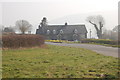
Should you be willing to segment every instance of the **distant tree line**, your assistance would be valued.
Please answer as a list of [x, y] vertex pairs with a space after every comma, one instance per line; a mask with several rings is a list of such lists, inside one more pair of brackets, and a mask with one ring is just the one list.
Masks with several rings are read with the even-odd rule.
[[120, 26], [118, 26], [120, 25], [116, 26], [111, 30], [104, 30], [102, 36], [103, 39], [107, 39], [118, 40], [120, 39], [119, 35], [120, 33]]
[[12, 26], [6, 27], [2, 25], [0, 25], [1, 29], [0, 27], [0, 32], [2, 35], [2, 33], [4, 34], [9, 33], [7, 34], [11, 33], [15, 33], [16, 29], [17, 30], [21, 32], [21, 34], [26, 34], [24, 33], [28, 31], [29, 32], [31, 30], [32, 26], [28, 21], [24, 20], [18, 20], [17, 22], [16, 20], [15, 26]]

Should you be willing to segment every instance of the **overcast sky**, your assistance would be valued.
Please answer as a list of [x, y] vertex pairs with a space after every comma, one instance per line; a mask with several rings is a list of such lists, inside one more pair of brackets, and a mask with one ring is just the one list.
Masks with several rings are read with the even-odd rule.
[[[79, 14], [92, 12], [96, 12], [113, 11], [117, 11], [118, 7], [118, 1], [120, 0], [1, 0], [0, 7], [0, 18], [1, 16], [0, 20], [0, 24], [2, 24], [6, 26], [12, 25], [13, 26], [15, 24], [16, 20], [23, 19], [28, 20], [34, 27], [35, 29], [38, 24], [39, 24], [41, 20], [44, 16], [48, 18], [48, 22], [55, 19], [65, 16], [70, 15]], [[117, 16], [117, 13], [116, 14]]]

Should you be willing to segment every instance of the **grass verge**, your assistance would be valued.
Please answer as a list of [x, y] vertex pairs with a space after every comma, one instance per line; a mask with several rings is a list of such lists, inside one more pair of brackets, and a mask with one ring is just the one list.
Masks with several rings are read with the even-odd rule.
[[[111, 45], [111, 44], [100, 44], [100, 43], [80, 43], [80, 44], [92, 44], [92, 45], [102, 45], [102, 46], [107, 46], [107, 47], [116, 47], [116, 48], [120, 48], [120, 45]], [[79, 43], [79, 42], [78, 42]]]
[[66, 43], [70, 44], [75, 43], [83, 44], [87, 44], [100, 45], [110, 47], [116, 47], [120, 48], [120, 45], [115, 45], [109, 44], [99, 43], [91, 42], [87, 43], [83, 43], [80, 41], [73, 41], [61, 40], [46, 40], [46, 42], [61, 43]]

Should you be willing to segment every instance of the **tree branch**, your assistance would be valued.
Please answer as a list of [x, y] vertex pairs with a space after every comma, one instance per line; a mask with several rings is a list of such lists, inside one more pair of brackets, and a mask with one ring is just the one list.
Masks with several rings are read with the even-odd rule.
[[90, 20], [89, 23], [91, 23], [93, 26], [94, 24], [94, 26], [98, 33], [99, 30], [96, 24], [91, 22]]

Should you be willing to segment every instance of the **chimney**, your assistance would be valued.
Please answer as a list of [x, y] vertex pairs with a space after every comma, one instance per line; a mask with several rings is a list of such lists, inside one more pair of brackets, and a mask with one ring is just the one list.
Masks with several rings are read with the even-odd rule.
[[68, 25], [66, 21], [65, 26], [67, 26]]

